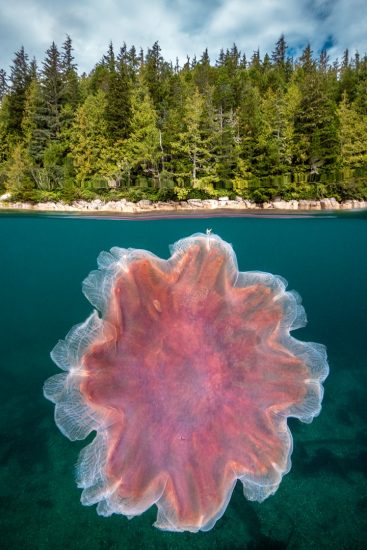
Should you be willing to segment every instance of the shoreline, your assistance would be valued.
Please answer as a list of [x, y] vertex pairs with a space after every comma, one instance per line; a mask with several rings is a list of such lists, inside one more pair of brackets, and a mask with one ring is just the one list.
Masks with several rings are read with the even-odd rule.
[[144, 199], [134, 203], [123, 199], [116, 201], [109, 201], [105, 202], [100, 199], [90, 201], [82, 200], [77, 200], [70, 204], [59, 202], [44, 202], [35, 204], [24, 202], [7, 202], [8, 197], [0, 197], [0, 211], [13, 210], [40, 212], [53, 212], [121, 214], [142, 214], [155, 216], [161, 214], [175, 214], [195, 212], [227, 213], [277, 213], [331, 211], [359, 210], [367, 209], [367, 201], [359, 200], [347, 200], [339, 203], [335, 198], [328, 198], [317, 200], [276, 200], [257, 204], [237, 196], [235, 200], [231, 200], [227, 197], [221, 197], [217, 200], [213, 199], [190, 199], [178, 202], [173, 201], [161, 202], [154, 202]]

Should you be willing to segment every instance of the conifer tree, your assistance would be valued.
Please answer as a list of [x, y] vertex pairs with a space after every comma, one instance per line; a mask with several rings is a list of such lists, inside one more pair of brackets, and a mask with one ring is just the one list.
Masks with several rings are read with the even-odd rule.
[[41, 77], [41, 85], [44, 109], [43, 114], [48, 141], [57, 139], [61, 128], [61, 111], [63, 104], [63, 97], [64, 87], [62, 71], [61, 56], [54, 41], [46, 52], [46, 56], [43, 65]]
[[26, 191], [30, 191], [33, 187], [31, 176], [31, 169], [32, 165], [26, 150], [22, 144], [18, 142], [13, 149], [10, 158], [10, 162], [7, 163], [6, 178], [6, 189], [11, 192], [13, 197], [22, 197]]
[[193, 77], [196, 85], [200, 93], [203, 94], [213, 85], [214, 81], [214, 68], [210, 64], [210, 60], [207, 47], [203, 53], [200, 59], [193, 67]]
[[160, 141], [160, 133], [157, 127], [158, 117], [154, 105], [144, 81], [140, 78], [136, 83], [132, 97], [131, 109], [132, 113], [131, 122], [131, 131], [128, 139], [125, 143], [125, 165], [129, 171], [134, 170], [136, 174], [148, 179], [152, 182], [154, 186], [160, 186], [160, 160], [161, 156]]
[[356, 65], [356, 78], [355, 101], [355, 106], [359, 114], [363, 115], [367, 115], [367, 55], [365, 54], [361, 60], [358, 60], [358, 69]]
[[77, 110], [71, 136], [71, 153], [76, 171], [76, 182], [82, 187], [92, 186], [93, 182], [96, 178], [103, 179], [110, 169], [108, 162], [110, 152], [109, 148], [108, 129], [105, 117], [105, 112], [107, 104], [106, 95], [101, 89], [96, 95], [89, 95], [84, 102]]
[[111, 60], [108, 65], [109, 69], [108, 81], [108, 85], [106, 93], [106, 98], [107, 102], [105, 114], [110, 139], [112, 144], [120, 139], [124, 139], [128, 137], [130, 129], [131, 117], [131, 85], [129, 77], [129, 72], [126, 61], [126, 55], [121, 51], [116, 62], [112, 56], [112, 51], [110, 57]]
[[0, 106], [2, 100], [6, 94], [8, 90], [8, 87], [6, 74], [5, 70], [1, 69], [0, 70]]
[[[220, 50], [216, 63], [211, 63], [207, 48], [199, 58], [188, 58], [182, 66], [164, 60], [158, 41], [145, 53], [123, 43], [117, 56], [111, 42], [107, 52], [88, 75], [78, 75], [71, 38], [67, 35], [60, 52], [53, 42], [39, 71], [35, 58], [30, 63], [23, 47], [15, 55], [9, 77], [0, 69], [0, 188], [6, 178], [15, 193], [29, 195], [35, 185], [40, 190], [72, 189], [75, 175], [77, 186], [96, 189], [124, 183], [165, 187], [169, 183], [177, 188], [182, 199], [192, 185], [216, 196], [213, 187], [224, 187], [255, 197], [251, 188], [262, 178], [304, 172], [303, 181], [333, 178], [338, 169], [364, 171], [367, 165], [367, 56], [345, 50], [342, 60], [331, 62], [326, 49], [315, 57], [309, 44], [298, 59], [287, 58], [287, 44], [282, 34], [270, 55], [265, 53], [261, 59], [259, 49], [255, 50], [249, 63], [236, 46]], [[295, 184], [291, 191], [297, 197], [316, 193], [316, 187], [298, 188]], [[257, 200], [264, 200], [265, 193], [257, 193]], [[365, 196], [359, 183], [358, 196]]]
[[182, 131], [177, 136], [176, 140], [172, 145], [176, 158], [176, 173], [180, 181], [185, 182], [186, 185], [190, 184], [194, 187], [205, 187], [213, 183], [215, 179], [214, 170], [214, 165], [210, 162], [211, 158], [210, 143], [211, 136], [205, 121], [205, 101], [199, 90], [195, 87], [186, 98], [184, 106], [184, 114]]
[[5, 95], [0, 104], [0, 172], [1, 168], [6, 161], [9, 155], [10, 150], [12, 145], [12, 137], [9, 133], [8, 124], [8, 116], [9, 108], [8, 110], [9, 95]]
[[49, 139], [49, 134], [44, 113], [44, 97], [43, 99], [40, 83], [35, 77], [29, 86], [27, 92], [23, 119], [22, 120], [22, 128], [24, 136], [24, 143], [30, 156], [36, 164], [42, 164], [43, 152]]
[[272, 56], [271, 56], [273, 64], [279, 69], [282, 70], [284, 69], [286, 60], [286, 56], [287, 46], [284, 35], [282, 34], [277, 42], [275, 46], [275, 50], [272, 52]]
[[338, 153], [338, 122], [336, 114], [336, 105], [328, 86], [327, 78], [317, 70], [316, 64], [312, 57], [311, 47], [307, 46], [300, 59], [299, 80], [300, 84], [301, 100], [295, 122], [295, 136], [298, 144], [295, 156], [296, 162], [307, 166], [311, 174], [319, 174], [321, 166], [326, 168], [337, 161]]
[[129, 78], [134, 82], [136, 78], [138, 73], [140, 63], [139, 58], [137, 54], [135, 46], [131, 46], [131, 47], [127, 54], [127, 64], [129, 72]]
[[144, 80], [147, 86], [155, 108], [158, 114], [160, 123], [164, 116], [165, 102], [167, 97], [168, 87], [168, 82], [167, 80], [171, 71], [168, 64], [164, 60], [161, 54], [161, 48], [157, 40], [148, 51], [144, 61], [144, 66], [143, 70]]
[[61, 94], [62, 98], [62, 103], [70, 105], [74, 111], [79, 102], [80, 96], [78, 77], [77, 70], [77, 66], [74, 59], [72, 41], [68, 34], [62, 46], [62, 52], [60, 58], [60, 69], [62, 80], [62, 90]]
[[256, 153], [255, 146], [261, 127], [260, 93], [258, 87], [254, 85], [248, 80], [242, 94], [241, 101], [238, 110], [239, 133], [241, 140], [242, 156], [252, 164]]
[[20, 138], [22, 134], [22, 128], [21, 128], [24, 111], [27, 89], [31, 81], [28, 56], [25, 52], [23, 45], [17, 53], [16, 51], [11, 69], [10, 80], [10, 88], [9, 99], [7, 105], [7, 132], [16, 138]]
[[339, 137], [340, 141], [340, 152], [342, 164], [350, 168], [355, 168], [363, 166], [367, 164], [367, 115], [360, 116], [354, 108], [350, 105], [346, 92], [344, 92], [342, 100], [338, 108], [338, 113], [340, 125]]

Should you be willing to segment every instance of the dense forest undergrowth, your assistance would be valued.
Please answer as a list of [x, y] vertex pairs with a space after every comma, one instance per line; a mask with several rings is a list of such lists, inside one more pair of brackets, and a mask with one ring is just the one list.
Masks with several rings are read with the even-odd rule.
[[345, 51], [342, 59], [331, 62], [325, 50], [315, 56], [308, 44], [298, 59], [289, 58], [285, 37], [281, 36], [270, 55], [255, 51], [249, 59], [235, 47], [221, 52], [212, 64], [206, 49], [199, 59], [188, 59], [182, 66], [164, 61], [158, 41], [147, 52], [123, 45], [116, 54], [111, 43], [107, 52], [89, 74], [79, 74], [74, 59], [72, 41], [67, 37], [60, 51], [54, 42], [47, 51], [40, 67], [35, 59], [30, 61], [23, 47], [15, 55], [9, 74], [0, 69], [0, 193], [8, 192], [13, 200], [41, 201], [103, 198], [109, 200], [124, 198], [135, 201], [145, 198], [156, 200], [183, 200], [189, 198], [216, 198], [222, 195], [239, 196], [259, 203], [279, 197], [286, 200], [334, 197], [338, 200], [367, 198], [367, 56]]

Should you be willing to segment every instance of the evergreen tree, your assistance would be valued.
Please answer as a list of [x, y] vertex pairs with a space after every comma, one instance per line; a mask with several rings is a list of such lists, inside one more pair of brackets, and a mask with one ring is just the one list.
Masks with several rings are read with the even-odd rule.
[[356, 65], [356, 77], [355, 100], [354, 104], [357, 110], [360, 115], [367, 115], [367, 55], [364, 55], [363, 59], [361, 60], [358, 59], [358, 69]]
[[77, 66], [74, 60], [72, 41], [69, 35], [67, 35], [62, 48], [62, 52], [60, 58], [60, 68], [62, 84], [61, 98], [63, 104], [69, 104], [75, 111], [80, 99], [79, 82], [78, 81]]
[[342, 61], [339, 73], [338, 84], [339, 82], [339, 98], [341, 99], [344, 93], [346, 93], [350, 101], [354, 101], [356, 93], [357, 72], [352, 65], [350, 61], [349, 55], [349, 51], [347, 48], [344, 52]]
[[239, 146], [240, 139], [239, 136], [239, 126], [237, 114], [232, 108], [224, 113], [219, 110], [217, 121], [218, 125], [217, 132], [213, 132], [214, 140], [212, 136], [214, 147], [212, 153], [215, 159], [215, 163], [216, 173], [218, 178], [217, 183], [226, 188], [231, 188], [231, 182], [238, 167], [240, 151]]
[[57, 139], [61, 128], [61, 111], [63, 104], [63, 98], [64, 88], [61, 59], [60, 54], [54, 41], [46, 52], [46, 57], [43, 63], [43, 67], [41, 77], [41, 85], [43, 100], [43, 110], [44, 124], [46, 129], [48, 141]]
[[195, 83], [198, 89], [201, 94], [205, 94], [208, 89], [213, 85], [214, 81], [214, 68], [210, 64], [210, 60], [208, 52], [208, 49], [205, 49], [200, 59], [193, 67], [193, 75]]
[[22, 128], [24, 136], [24, 143], [31, 158], [36, 164], [42, 164], [43, 152], [49, 139], [49, 134], [44, 113], [44, 99], [42, 93], [40, 84], [37, 79], [33, 79], [27, 91], [24, 114], [22, 121]]
[[25, 52], [23, 45], [17, 53], [16, 51], [11, 69], [10, 80], [10, 88], [9, 99], [7, 103], [7, 119], [6, 123], [7, 127], [7, 132], [16, 138], [20, 138], [22, 133], [22, 129], [21, 127], [25, 104], [27, 89], [31, 81], [28, 56]]
[[246, 86], [243, 91], [242, 99], [237, 112], [239, 127], [239, 135], [241, 139], [241, 155], [252, 164], [256, 154], [255, 147], [261, 128], [262, 121], [261, 118], [260, 102], [261, 98], [259, 90], [257, 86], [252, 85], [250, 81], [246, 81]]
[[367, 165], [367, 115], [360, 116], [354, 108], [350, 104], [346, 92], [344, 92], [342, 100], [338, 108], [338, 113], [340, 125], [339, 137], [340, 141], [340, 153], [343, 166], [351, 168], [355, 168]]
[[299, 65], [302, 70], [303, 74], [310, 74], [314, 71], [316, 66], [315, 62], [313, 58], [313, 53], [310, 44], [308, 44], [305, 48], [299, 60]]
[[211, 135], [207, 131], [207, 126], [205, 123], [205, 100], [196, 87], [188, 96], [185, 101], [184, 108], [184, 114], [182, 131], [177, 136], [176, 140], [172, 145], [174, 151], [176, 156], [176, 173], [181, 183], [190, 184], [194, 187], [205, 187], [213, 183], [215, 180], [213, 163], [211, 163], [210, 141]]
[[284, 35], [281, 35], [275, 46], [274, 50], [271, 57], [272, 64], [274, 71], [272, 75], [273, 80], [272, 84], [274, 88], [279, 87], [285, 88], [286, 84], [291, 78], [293, 71], [293, 64], [291, 59], [287, 57], [287, 51], [288, 47]]
[[277, 42], [275, 46], [275, 49], [272, 53], [272, 61], [275, 66], [280, 70], [284, 70], [286, 60], [286, 56], [287, 46], [284, 35], [282, 34]]
[[169, 78], [173, 71], [167, 62], [165, 62], [161, 54], [161, 49], [157, 40], [148, 51], [144, 63], [143, 72], [144, 80], [147, 86], [155, 108], [158, 114], [158, 124], [161, 125], [166, 115], [166, 104], [169, 87]]
[[106, 94], [106, 98], [107, 102], [105, 114], [110, 139], [112, 143], [120, 139], [127, 138], [130, 130], [131, 116], [131, 85], [129, 77], [129, 70], [126, 61], [126, 54], [120, 53], [117, 62], [109, 63], [109, 69], [108, 86]]
[[338, 160], [338, 122], [336, 112], [336, 105], [328, 86], [328, 81], [323, 74], [317, 71], [316, 64], [312, 57], [311, 47], [307, 46], [300, 59], [299, 83], [301, 94], [301, 100], [295, 120], [295, 134], [297, 145], [295, 152], [295, 159], [296, 164], [306, 165], [312, 174], [318, 174], [321, 167], [327, 168]]
[[131, 47], [127, 54], [127, 64], [129, 72], [129, 78], [134, 82], [137, 76], [140, 64], [139, 58], [137, 54], [135, 46], [131, 46]]
[[261, 127], [257, 137], [256, 146], [256, 159], [253, 160], [256, 164], [257, 172], [262, 175], [274, 174], [281, 173], [287, 169], [287, 153], [286, 155], [287, 146], [285, 133], [286, 121], [284, 95], [279, 89], [277, 91], [269, 90], [261, 99]]
[[30, 63], [29, 70], [30, 82], [33, 80], [37, 80], [39, 77], [39, 73], [36, 58], [33, 58], [31, 62]]
[[0, 70], [0, 106], [2, 100], [6, 94], [8, 90], [8, 87], [6, 74], [5, 70], [1, 69]]
[[142, 79], [138, 79], [133, 92], [131, 108], [132, 106], [131, 130], [130, 135], [124, 146], [125, 154], [125, 167], [128, 174], [132, 171], [137, 175], [152, 181], [155, 186], [160, 186], [160, 161], [161, 157], [160, 138], [160, 133], [157, 127], [158, 119], [154, 106], [147, 87]]
[[[271, 53], [261, 57], [258, 48], [253, 54], [249, 63], [234, 43], [231, 49], [221, 49], [215, 64], [211, 64], [207, 48], [199, 58], [188, 58], [182, 66], [164, 61], [158, 41], [145, 53], [123, 43], [117, 56], [111, 42], [107, 52], [88, 75], [78, 75], [71, 38], [67, 35], [60, 52], [53, 42], [39, 71], [35, 58], [30, 63], [23, 47], [15, 55], [9, 77], [0, 69], [0, 186], [6, 179], [8, 188], [18, 196], [29, 196], [35, 186], [40, 190], [62, 189], [63, 194], [71, 193], [75, 179], [78, 186], [96, 189], [124, 183], [162, 187], [172, 184], [182, 199], [193, 185], [215, 196], [214, 187], [223, 187], [263, 201], [272, 194], [260, 190], [257, 195], [251, 191], [261, 178], [304, 172], [303, 181], [324, 179], [342, 167], [345, 173], [350, 170], [355, 181], [361, 181], [353, 171], [363, 172], [367, 165], [367, 56], [345, 50], [341, 62], [331, 62], [325, 49], [315, 58], [309, 44], [298, 59], [287, 58], [287, 44], [282, 34]], [[292, 189], [279, 189], [280, 194], [290, 192], [294, 197], [316, 194], [316, 186], [299, 187], [293, 185]], [[357, 196], [364, 196], [365, 192], [359, 184]], [[339, 195], [347, 197], [351, 187]], [[91, 191], [77, 191], [88, 196]]]
[[59, 139], [62, 127], [63, 85], [62, 69], [60, 57], [56, 44], [53, 42], [47, 52], [39, 78], [38, 77], [38, 72], [34, 66], [33, 77], [27, 91], [23, 117], [22, 122], [22, 127], [25, 137], [25, 144], [31, 157], [39, 168], [42, 165], [44, 152], [51, 142]]
[[85, 101], [77, 110], [71, 136], [71, 153], [76, 171], [76, 181], [82, 187], [87, 187], [93, 185], [93, 181], [100, 181], [111, 169], [108, 158], [110, 154], [107, 123], [105, 117], [105, 112], [107, 104], [106, 95], [101, 89], [96, 95], [89, 95]]
[[31, 176], [31, 169], [32, 165], [26, 150], [22, 144], [18, 142], [13, 149], [8, 164], [7, 162], [6, 179], [6, 189], [11, 193], [13, 197], [23, 197], [26, 192], [31, 190], [33, 187]]
[[9, 110], [8, 106], [9, 100], [9, 95], [5, 95], [0, 104], [0, 167], [5, 163], [9, 155], [10, 150], [12, 145], [12, 136], [9, 132], [8, 123], [8, 116]]

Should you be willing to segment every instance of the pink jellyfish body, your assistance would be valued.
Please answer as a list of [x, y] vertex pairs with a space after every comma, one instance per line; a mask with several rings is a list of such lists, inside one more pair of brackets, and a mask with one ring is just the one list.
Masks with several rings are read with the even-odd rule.
[[196, 532], [210, 530], [225, 511], [237, 479], [242, 481], [245, 497], [261, 502], [276, 491], [284, 474], [289, 471], [293, 439], [286, 423], [289, 415], [309, 423], [320, 411], [323, 392], [322, 383], [328, 373], [325, 348], [318, 344], [301, 342], [290, 336], [290, 331], [305, 324], [305, 315], [298, 294], [286, 291], [286, 280], [267, 273], [238, 271], [235, 253], [230, 245], [209, 232], [180, 240], [171, 248], [172, 256], [167, 261], [143, 250], [112, 248], [110, 253], [102, 252], [98, 259], [99, 270], [91, 273], [83, 283], [83, 292], [97, 310], [83, 323], [71, 329], [64, 341], [59, 341], [51, 355], [55, 363], [66, 372], [52, 377], [45, 382], [44, 395], [55, 403], [55, 420], [62, 433], [72, 440], [83, 439], [94, 430], [98, 433], [92, 443], [82, 450], [77, 467], [78, 486], [83, 488], [82, 503], [88, 505], [98, 503], [97, 512], [105, 516], [117, 513], [132, 517], [142, 513], [155, 503], [158, 509], [156, 526], [163, 530]]

